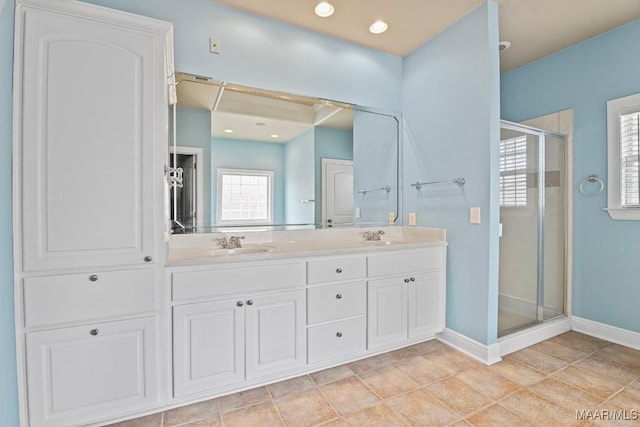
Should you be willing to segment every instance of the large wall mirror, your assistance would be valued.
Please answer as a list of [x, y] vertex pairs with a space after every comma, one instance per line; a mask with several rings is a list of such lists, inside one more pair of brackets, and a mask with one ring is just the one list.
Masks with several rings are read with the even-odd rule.
[[170, 189], [170, 213], [173, 233], [217, 231], [221, 227], [256, 229], [306, 227], [328, 227], [346, 225], [381, 225], [400, 221], [398, 183], [399, 163], [400, 116], [395, 113], [383, 112], [348, 104], [248, 87], [184, 73], [176, 73], [177, 99], [170, 141], [170, 166], [182, 169], [182, 186]]

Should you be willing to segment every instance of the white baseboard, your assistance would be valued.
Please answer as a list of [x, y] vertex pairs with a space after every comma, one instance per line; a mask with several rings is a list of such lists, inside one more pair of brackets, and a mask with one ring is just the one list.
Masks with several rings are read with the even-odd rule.
[[499, 352], [500, 356], [504, 356], [555, 336], [571, 330], [572, 328], [572, 322], [570, 318], [566, 317], [552, 320], [545, 323], [517, 332], [508, 335], [498, 340], [499, 346]]
[[436, 338], [446, 344], [487, 365], [491, 365], [500, 361], [500, 348], [497, 342], [488, 346], [455, 331], [445, 328], [442, 333], [437, 334]]
[[576, 316], [572, 316], [572, 329], [577, 332], [596, 337], [608, 341], [628, 347], [640, 350], [640, 333], [605, 324], [582, 318]]

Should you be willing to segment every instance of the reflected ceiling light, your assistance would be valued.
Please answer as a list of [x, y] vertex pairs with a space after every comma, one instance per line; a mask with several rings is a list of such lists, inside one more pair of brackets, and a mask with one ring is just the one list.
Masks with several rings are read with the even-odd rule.
[[334, 12], [334, 6], [331, 4], [325, 1], [318, 3], [315, 9], [316, 16], [317, 15], [321, 17], [327, 17], [331, 16]]
[[370, 26], [369, 31], [374, 34], [379, 34], [385, 32], [388, 28], [388, 24], [381, 20], [379, 20], [375, 22]]
[[510, 48], [511, 44], [509, 41], [500, 41], [499, 44], [499, 51], [502, 52]]
[[233, 133], [233, 130], [231, 129], [226, 129], [225, 128], [224, 133]]
[[280, 136], [277, 134], [271, 134], [270, 137], [273, 138], [277, 138]]
[[258, 122], [254, 124], [257, 126], [261, 126], [259, 127], [266, 126], [266, 123], [262, 122]]

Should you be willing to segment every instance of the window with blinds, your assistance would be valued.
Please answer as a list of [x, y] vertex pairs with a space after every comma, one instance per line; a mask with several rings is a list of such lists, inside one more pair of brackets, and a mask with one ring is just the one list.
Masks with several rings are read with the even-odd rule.
[[640, 207], [639, 163], [639, 159], [640, 135], [639, 131], [640, 117], [640, 112], [635, 112], [620, 115], [620, 162], [621, 206], [625, 208], [632, 207]]
[[499, 192], [500, 206], [505, 207], [525, 207], [527, 204], [527, 178], [526, 174], [527, 162], [527, 155], [526, 136], [521, 136], [500, 141], [500, 171]]

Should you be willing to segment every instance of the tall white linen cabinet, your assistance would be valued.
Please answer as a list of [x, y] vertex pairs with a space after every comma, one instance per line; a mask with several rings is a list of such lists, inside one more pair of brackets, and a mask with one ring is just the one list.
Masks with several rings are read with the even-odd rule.
[[164, 167], [167, 148], [168, 80], [172, 76], [172, 24], [72, 0], [18, 0], [16, 6], [14, 81], [14, 237], [17, 351], [22, 426], [69, 426], [94, 424], [154, 408], [166, 401], [165, 348], [166, 325], [162, 306], [165, 222], [164, 209]]

